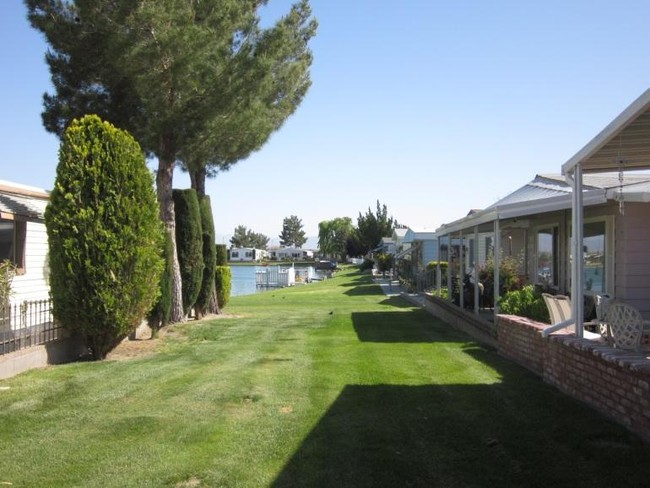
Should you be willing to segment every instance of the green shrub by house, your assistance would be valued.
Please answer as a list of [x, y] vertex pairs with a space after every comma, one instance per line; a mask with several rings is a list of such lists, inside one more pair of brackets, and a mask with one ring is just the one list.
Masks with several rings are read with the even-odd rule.
[[173, 273], [172, 262], [174, 249], [170, 235], [166, 232], [163, 232], [164, 244], [163, 252], [164, 260], [164, 269], [160, 281], [160, 295], [155, 305], [149, 313], [149, 324], [152, 330], [152, 337], [156, 337], [160, 328], [167, 325], [170, 321], [172, 305], [172, 279]]
[[195, 307], [197, 317], [200, 317], [211, 311], [210, 308], [211, 299], [215, 291], [215, 277], [216, 255], [214, 225], [212, 211], [209, 196], [204, 196], [200, 198], [199, 207], [200, 211], [202, 235], [203, 267], [203, 273], [200, 291], [196, 300]]
[[229, 266], [216, 266], [215, 271], [215, 282], [218, 302], [219, 310], [223, 309], [230, 300], [232, 276], [231, 269]]
[[184, 315], [188, 315], [191, 309], [195, 304], [201, 290], [203, 271], [203, 242], [199, 201], [196, 191], [192, 189], [179, 190], [175, 188], [173, 195], [175, 214], [177, 251], [182, 281], [182, 294]]
[[537, 291], [534, 285], [526, 285], [521, 289], [507, 292], [499, 304], [501, 314], [516, 315], [529, 318], [540, 322], [549, 323], [550, 319], [548, 309], [540, 292]]
[[60, 148], [56, 179], [45, 214], [49, 248], [50, 284], [54, 316], [65, 327], [82, 335], [95, 359], [101, 359], [125, 337], [136, 329], [157, 298], [163, 265], [161, 250], [163, 235], [152, 177], [146, 166], [144, 153], [131, 135], [92, 115], [72, 122], [65, 134]]

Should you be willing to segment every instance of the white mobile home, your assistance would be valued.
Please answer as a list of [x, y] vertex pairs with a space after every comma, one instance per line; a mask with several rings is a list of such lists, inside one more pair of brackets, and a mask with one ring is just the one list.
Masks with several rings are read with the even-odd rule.
[[234, 248], [234, 247], [228, 250], [228, 260], [232, 262], [252, 262], [261, 261], [267, 257], [267, 252], [264, 250], [253, 248]]
[[9, 299], [12, 305], [35, 300], [47, 300], [49, 296], [47, 256], [48, 251], [46, 230], [44, 220], [45, 209], [49, 200], [49, 193], [45, 190], [4, 181], [0, 181], [0, 261], [7, 260], [11, 261], [16, 267], [16, 273], [12, 283], [12, 293]]
[[273, 248], [269, 250], [269, 256], [271, 260], [312, 260], [314, 257], [314, 252], [311, 250], [293, 247], [281, 247], [277, 248]]

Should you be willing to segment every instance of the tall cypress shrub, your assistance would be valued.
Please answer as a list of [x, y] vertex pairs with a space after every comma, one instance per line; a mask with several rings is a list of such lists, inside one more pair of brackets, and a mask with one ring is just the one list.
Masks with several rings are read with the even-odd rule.
[[159, 218], [152, 176], [146, 166], [144, 154], [137, 142], [126, 132], [116, 128], [94, 114], [73, 121], [66, 131], [60, 148], [56, 179], [45, 214], [49, 249], [50, 283], [54, 317], [65, 327], [85, 338], [87, 344], [95, 359], [101, 359], [140, 324], [157, 297], [163, 265], [161, 254], [163, 231]]
[[185, 316], [189, 314], [197, 299], [201, 290], [204, 264], [203, 263], [203, 242], [199, 204], [197, 192], [192, 189], [180, 190], [176, 188], [173, 192], [174, 207], [175, 211], [176, 237], [177, 251], [182, 281], [182, 289], [183, 309]]
[[160, 281], [160, 294], [158, 299], [151, 311], [149, 313], [149, 324], [152, 330], [152, 338], [157, 337], [159, 329], [165, 326], [170, 322], [172, 306], [172, 288], [173, 270], [172, 263], [174, 248], [170, 235], [164, 231], [164, 249], [161, 251], [164, 258], [164, 269]]
[[199, 205], [201, 221], [203, 250], [203, 272], [201, 288], [195, 304], [196, 315], [198, 319], [210, 310], [210, 303], [215, 291], [215, 277], [216, 255], [214, 225], [212, 211], [209, 196], [205, 195], [200, 198]]
[[232, 280], [231, 269], [228, 265], [227, 254], [227, 247], [223, 244], [218, 244], [216, 247], [216, 255], [215, 282], [218, 305], [220, 310], [229, 302], [231, 294], [231, 287]]
[[216, 266], [228, 266], [228, 256], [227, 247], [224, 243], [215, 245], [216, 257]]

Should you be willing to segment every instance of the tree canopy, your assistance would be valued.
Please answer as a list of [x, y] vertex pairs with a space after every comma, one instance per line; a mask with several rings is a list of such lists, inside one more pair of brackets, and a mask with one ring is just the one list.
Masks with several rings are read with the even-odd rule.
[[351, 218], [347, 217], [342, 217], [327, 221], [319, 222], [319, 248], [321, 252], [339, 257], [343, 261], [347, 252], [347, 243], [348, 239], [355, 231]]
[[359, 214], [357, 221], [357, 231], [359, 243], [364, 254], [369, 251], [375, 248], [380, 244], [382, 237], [388, 237], [392, 236], [393, 231], [398, 225], [394, 218], [388, 215], [386, 204], [381, 205], [377, 199], [376, 206], [376, 211], [374, 214], [369, 207], [365, 215]]
[[[257, 9], [266, 2], [262, 0], [176, 0], [84, 1], [25, 0], [31, 25], [44, 34], [50, 46], [46, 56], [55, 92], [44, 96], [43, 122], [46, 129], [61, 136], [73, 118], [93, 113], [134, 135], [146, 153], [158, 157], [157, 185], [160, 214], [176, 250], [174, 207], [172, 197], [173, 170], [178, 162], [200, 173], [192, 179], [200, 182], [208, 170], [217, 171], [225, 168], [259, 148], [295, 109], [308, 89], [311, 55], [306, 45], [317, 29], [307, 0], [301, 0], [273, 28], [260, 29]], [[172, 321], [182, 320], [181, 281], [178, 260], [173, 258], [173, 300]]]
[[242, 225], [240, 225], [235, 228], [234, 233], [230, 241], [231, 245], [234, 247], [246, 248], [267, 249], [269, 238], [263, 234], [254, 232]]
[[307, 241], [303, 227], [302, 220], [295, 216], [294, 214], [289, 217], [284, 218], [282, 231], [279, 236], [281, 245], [289, 247], [294, 247], [299, 248]]

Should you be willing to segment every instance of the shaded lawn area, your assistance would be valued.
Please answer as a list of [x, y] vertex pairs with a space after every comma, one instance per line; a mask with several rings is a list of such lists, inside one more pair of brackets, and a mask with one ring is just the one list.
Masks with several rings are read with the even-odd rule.
[[557, 392], [523, 369], [507, 361], [423, 311], [399, 299], [385, 297], [369, 277], [346, 270], [330, 281], [234, 298], [227, 311], [233, 317], [174, 326], [153, 355], [132, 360], [70, 364], [27, 373], [0, 383], [0, 482], [29, 487], [111, 486], [228, 487], [474, 487], [573, 487], [649, 486], [650, 447], [598, 414]]

